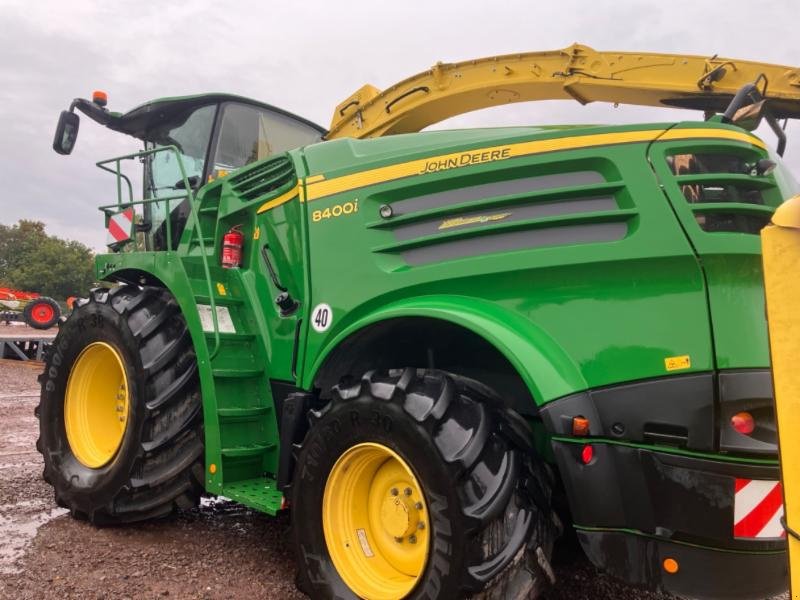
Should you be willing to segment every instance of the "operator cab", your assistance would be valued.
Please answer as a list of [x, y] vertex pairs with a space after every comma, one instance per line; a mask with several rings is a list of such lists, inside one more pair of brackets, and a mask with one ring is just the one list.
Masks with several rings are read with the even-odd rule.
[[[92, 101], [76, 99], [68, 112], [63, 111], [53, 148], [61, 154], [70, 154], [77, 136], [78, 120], [74, 107], [110, 129], [122, 132], [142, 140], [147, 151], [166, 146], [176, 146], [190, 186], [194, 192], [203, 185], [246, 165], [273, 155], [320, 141], [326, 130], [305, 119], [264, 103], [230, 94], [208, 94], [151, 101], [123, 114], [110, 112], [105, 109], [105, 97], [95, 94]], [[159, 202], [159, 198], [174, 198], [169, 204], [172, 249], [176, 249], [189, 215], [189, 200], [178, 201], [174, 199], [185, 186], [180, 166], [174, 153], [165, 151], [144, 155], [143, 198], [157, 201], [144, 203], [142, 218], [137, 229], [144, 233], [144, 250], [167, 250], [166, 219], [168, 202]]]
[[[158, 101], [135, 110], [154, 110], [165, 116], [153, 120], [144, 133], [145, 148], [150, 149], [170, 145], [178, 147], [189, 184], [196, 190], [205, 184], [246, 165], [270, 156], [319, 141], [325, 131], [312, 123], [274, 107], [234, 96], [213, 95], [185, 99]], [[144, 194], [146, 199], [173, 196], [176, 190], [183, 187], [182, 176], [174, 154], [167, 151], [148, 155], [144, 171]], [[165, 206], [156, 202], [144, 204], [144, 221], [150, 224], [147, 250], [166, 250]], [[173, 250], [177, 245], [189, 214], [188, 199], [171, 211]]]

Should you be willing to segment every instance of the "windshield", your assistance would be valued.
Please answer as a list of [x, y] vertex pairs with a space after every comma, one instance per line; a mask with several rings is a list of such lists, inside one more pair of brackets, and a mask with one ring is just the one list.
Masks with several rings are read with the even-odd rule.
[[261, 107], [231, 102], [224, 105], [219, 139], [217, 143], [211, 174], [213, 178], [223, 176], [233, 170], [275, 154], [317, 142], [322, 138], [320, 132], [307, 124], [292, 118]]
[[[164, 151], [149, 155], [145, 168], [145, 198], [165, 198], [179, 196], [184, 188], [180, 165], [182, 164], [190, 185], [196, 188], [202, 181], [205, 161], [216, 111], [216, 105], [208, 105], [196, 109], [189, 113], [178, 123], [173, 122], [167, 125], [149, 132], [146, 147], [150, 149], [173, 145], [178, 149], [179, 157], [172, 151]], [[155, 250], [166, 249], [165, 222], [167, 210], [167, 202], [150, 202], [145, 205], [145, 220], [150, 224], [148, 248]], [[169, 202], [169, 208], [173, 216], [173, 248], [176, 244], [185, 223], [185, 216], [181, 212], [187, 212], [186, 207], [181, 208], [181, 201], [177, 199]]]

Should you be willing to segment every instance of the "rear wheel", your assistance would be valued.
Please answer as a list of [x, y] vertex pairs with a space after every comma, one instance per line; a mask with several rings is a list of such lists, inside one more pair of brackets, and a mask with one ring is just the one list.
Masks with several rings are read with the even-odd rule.
[[28, 302], [23, 311], [23, 317], [25, 322], [30, 326], [37, 329], [48, 329], [57, 323], [61, 315], [61, 311], [59, 306], [52, 298], [46, 297], [40, 297]]
[[73, 515], [100, 524], [134, 521], [167, 515], [177, 508], [188, 508], [196, 504], [203, 487], [203, 441], [201, 404], [194, 352], [186, 325], [174, 298], [163, 288], [124, 286], [110, 290], [95, 290], [88, 299], [79, 300], [69, 319], [63, 324], [46, 359], [45, 371], [41, 377], [41, 400], [36, 412], [40, 420], [40, 437], [36, 445], [45, 460], [44, 479], [54, 486], [57, 504], [69, 508]]
[[548, 560], [558, 526], [549, 504], [551, 481], [546, 466], [536, 459], [529, 444], [530, 431], [523, 419], [501, 407], [491, 391], [477, 383], [435, 371], [409, 370], [368, 373], [355, 385], [340, 384], [333, 391], [333, 400], [321, 411], [311, 413], [312, 426], [300, 449], [292, 492], [292, 516], [298, 562], [298, 586], [313, 598], [356, 597], [371, 599], [476, 596], [486, 598], [534, 598], [549, 582], [552, 575]]

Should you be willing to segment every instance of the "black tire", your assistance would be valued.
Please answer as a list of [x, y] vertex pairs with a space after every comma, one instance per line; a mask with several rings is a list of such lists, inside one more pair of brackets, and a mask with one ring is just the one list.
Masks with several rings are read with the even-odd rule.
[[[89, 298], [76, 301], [74, 311], [62, 326], [46, 358], [45, 372], [40, 376], [41, 398], [36, 414], [40, 420], [40, 436], [36, 446], [45, 459], [44, 479], [54, 487], [57, 504], [69, 509], [72, 515], [100, 525], [135, 521], [166, 516], [176, 509], [186, 509], [196, 505], [202, 492], [204, 451], [201, 402], [195, 357], [189, 333], [176, 301], [165, 289], [151, 287], [122, 286], [109, 290], [94, 290]], [[80, 352], [93, 342], [104, 342], [114, 347], [122, 357], [128, 381], [129, 405], [128, 422], [118, 451], [110, 463], [98, 468], [90, 468], [81, 463], [71, 450], [66, 434], [64, 419], [65, 390], [70, 372]]]
[[292, 488], [292, 521], [298, 568], [298, 587], [313, 598], [351, 598], [355, 596], [337, 573], [327, 549], [321, 517], [322, 499], [328, 475], [339, 456], [356, 444], [373, 441], [391, 448], [411, 466], [430, 506], [430, 552], [426, 567], [409, 598], [534, 598], [553, 581], [549, 558], [560, 525], [550, 507], [551, 474], [530, 447], [530, 428], [518, 415], [501, 407], [493, 392], [479, 383], [440, 372], [410, 369], [367, 373], [357, 384], [341, 384], [333, 389], [331, 402], [321, 411], [310, 411], [311, 427], [301, 445]]
[[23, 317], [26, 324], [35, 329], [45, 330], [55, 325], [61, 317], [61, 310], [59, 305], [52, 298], [46, 297], [40, 297], [28, 302], [23, 310]]

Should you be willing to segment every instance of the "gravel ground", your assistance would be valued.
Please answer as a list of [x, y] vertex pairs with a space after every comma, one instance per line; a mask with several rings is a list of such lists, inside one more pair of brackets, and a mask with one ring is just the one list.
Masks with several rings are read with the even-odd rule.
[[[294, 587], [294, 563], [288, 543], [288, 517], [271, 518], [231, 502], [207, 499], [199, 508], [163, 521], [120, 527], [97, 528], [72, 519], [54, 504], [52, 490], [41, 479], [42, 461], [34, 446], [39, 426], [32, 412], [39, 399], [35, 378], [42, 366], [0, 360], [0, 599], [146, 599], [163, 597], [201, 599], [260, 598], [305, 598]], [[648, 593], [625, 585], [594, 569], [574, 548], [561, 547], [554, 564], [559, 586], [546, 595], [544, 600], [669, 600], [669, 596]]]

